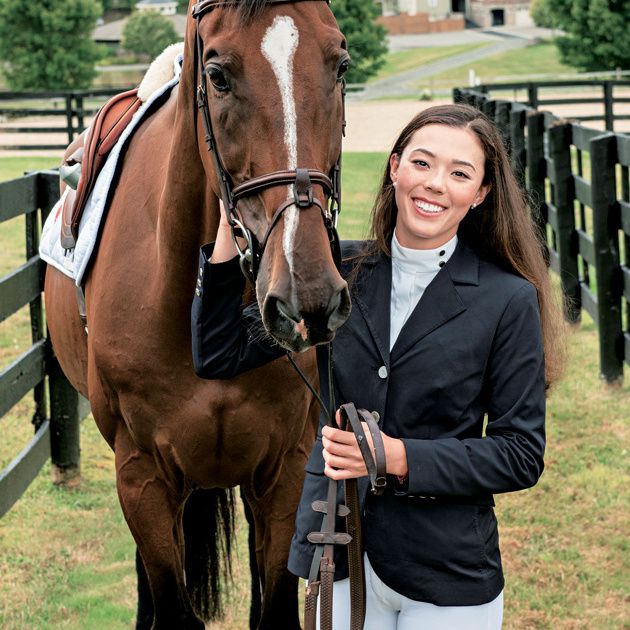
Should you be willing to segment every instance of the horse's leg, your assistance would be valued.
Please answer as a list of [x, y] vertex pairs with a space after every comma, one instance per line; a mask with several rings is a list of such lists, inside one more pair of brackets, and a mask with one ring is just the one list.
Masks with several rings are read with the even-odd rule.
[[287, 570], [288, 553], [295, 523], [295, 515], [302, 487], [304, 460], [304, 455], [296, 452], [287, 454], [281, 467], [281, 472], [273, 488], [259, 498], [254, 497], [250, 492], [246, 493], [255, 520], [257, 556], [263, 590], [263, 604], [259, 630], [267, 630], [281, 628], [288, 630], [300, 629], [298, 614], [298, 600], [297, 595], [298, 579]]
[[204, 624], [194, 613], [186, 591], [180, 541], [176, 540], [176, 533], [180, 530], [181, 506], [183, 499], [166, 480], [151, 454], [142, 451], [135, 446], [122, 419], [118, 425], [115, 442], [115, 452], [118, 494], [125, 517], [138, 546], [151, 591], [154, 611], [153, 630], [203, 630]]
[[249, 560], [250, 565], [251, 585], [250, 616], [250, 630], [256, 630], [260, 621], [262, 608], [261, 577], [258, 566], [258, 562], [256, 552], [256, 531], [254, 515], [250, 506], [243, 492], [241, 494], [244, 509], [244, 513], [249, 527], [248, 536]]
[[150, 630], [153, 624], [154, 612], [153, 602], [147, 574], [138, 548], [136, 548], [136, 565], [138, 601], [137, 605], [136, 630]]

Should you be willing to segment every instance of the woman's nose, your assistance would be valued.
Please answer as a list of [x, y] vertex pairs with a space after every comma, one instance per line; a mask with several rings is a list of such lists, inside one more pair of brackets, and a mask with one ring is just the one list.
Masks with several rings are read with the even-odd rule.
[[444, 189], [444, 175], [440, 172], [435, 170], [429, 173], [425, 182], [425, 187], [435, 192], [441, 193]]

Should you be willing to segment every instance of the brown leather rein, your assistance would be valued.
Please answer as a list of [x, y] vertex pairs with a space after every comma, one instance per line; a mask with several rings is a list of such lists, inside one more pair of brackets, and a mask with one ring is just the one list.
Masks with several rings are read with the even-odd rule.
[[[206, 74], [203, 64], [203, 41], [200, 34], [199, 24], [202, 17], [212, 9], [234, 7], [236, 3], [224, 0], [203, 0], [192, 6], [192, 15], [196, 22], [195, 66], [199, 76], [197, 91], [197, 105], [201, 113], [206, 143], [212, 156], [222, 198], [243, 273], [255, 285], [260, 262], [271, 232], [287, 208], [294, 206], [301, 210], [318, 206], [328, 233], [334, 260], [339, 268], [340, 262], [340, 248], [336, 227], [341, 201], [341, 152], [329, 175], [315, 169], [298, 168], [294, 170], [278, 171], [250, 179], [235, 186], [221, 159], [212, 125], [207, 88]], [[294, 196], [277, 208], [269, 223], [264, 237], [258, 242], [251, 230], [246, 227], [236, 210], [238, 199], [260, 192], [268, 188], [293, 184]], [[313, 194], [312, 184], [320, 185], [328, 202], [325, 207]], [[267, 5], [291, 4], [308, 0], [267, 0]], [[342, 78], [343, 123], [342, 129], [345, 136], [345, 83]], [[246, 249], [240, 247], [237, 236], [245, 237]]]
[[[207, 90], [206, 74], [203, 65], [203, 43], [199, 29], [201, 16], [216, 8], [234, 7], [234, 3], [223, 0], [203, 0], [192, 7], [192, 14], [196, 21], [195, 66], [199, 76], [197, 91], [197, 104], [202, 116], [206, 143], [212, 155], [222, 197], [243, 273], [254, 284], [256, 280], [259, 263], [271, 233], [287, 208], [293, 205], [300, 209], [319, 208], [329, 235], [333, 257], [338, 268], [341, 262], [340, 249], [336, 226], [341, 200], [341, 153], [329, 175], [315, 169], [300, 168], [269, 173], [246, 181], [234, 186], [220, 156], [212, 126]], [[320, 600], [320, 630], [332, 630], [332, 613], [335, 545], [347, 546], [351, 591], [351, 613], [350, 630], [362, 630], [365, 616], [365, 583], [361, 529], [360, 504], [356, 478], [344, 482], [346, 505], [337, 503], [337, 481], [328, 479], [327, 501], [315, 501], [312, 505], [313, 510], [324, 515], [320, 532], [311, 532], [306, 538], [316, 546], [305, 594], [304, 616], [305, 630], [317, 630], [317, 596]], [[386, 466], [384, 446], [378, 425], [373, 415], [363, 409], [357, 411], [351, 402], [341, 406], [342, 428], [354, 432], [366, 464], [373, 492], [381, 495], [386, 485]], [[273, 187], [293, 184], [294, 195], [277, 208], [268, 224], [260, 244], [235, 211], [239, 199]], [[330, 426], [337, 426], [334, 419], [335, 403], [332, 363], [332, 347], [328, 343], [328, 377], [330, 405], [329, 409], [288, 352], [289, 360], [301, 378], [319, 402]], [[313, 194], [313, 184], [320, 185], [328, 201], [325, 208]], [[366, 422], [372, 437], [374, 448], [373, 458], [361, 422]], [[337, 516], [346, 517], [346, 532], [335, 532]], [[345, 136], [345, 83], [342, 78], [343, 132]], [[268, 0], [268, 5], [289, 4], [306, 0]], [[236, 236], [243, 236], [246, 241], [246, 249], [241, 249]]]

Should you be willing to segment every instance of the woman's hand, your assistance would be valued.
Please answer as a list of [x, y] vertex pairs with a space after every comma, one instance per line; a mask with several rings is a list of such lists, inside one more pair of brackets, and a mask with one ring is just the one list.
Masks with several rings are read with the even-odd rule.
[[[231, 259], [235, 256], [236, 252], [231, 233], [231, 227], [228, 221], [225, 209], [221, 200], [219, 201], [220, 211], [220, 221], [218, 229], [214, 249], [210, 261], [212, 263], [220, 263], [225, 262]], [[239, 246], [243, 248], [246, 246], [244, 239], [238, 238]]]
[[[324, 473], [331, 479], [340, 480], [356, 478], [369, 475], [354, 433], [329, 426], [322, 428], [323, 456], [325, 463]], [[384, 445], [386, 457], [386, 473], [401, 476], [407, 475], [408, 470], [406, 452], [403, 442], [398, 439], [389, 437], [385, 433], [381, 433]], [[362, 423], [363, 429], [369, 444], [370, 450], [374, 456], [373, 442], [367, 423]], [[339, 410], [336, 415], [337, 425], [341, 424]]]

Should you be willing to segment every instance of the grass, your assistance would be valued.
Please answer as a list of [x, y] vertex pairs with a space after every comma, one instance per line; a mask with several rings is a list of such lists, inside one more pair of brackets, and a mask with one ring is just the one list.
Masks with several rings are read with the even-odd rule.
[[[496, 497], [506, 581], [505, 630], [533, 630], [622, 629], [630, 626], [626, 580], [630, 570], [627, 528], [630, 481], [627, 414], [630, 407], [630, 385], [611, 389], [601, 384], [598, 374], [597, 330], [586, 314], [582, 325], [568, 335], [569, 360], [565, 379], [552, 391], [548, 401], [548, 444], [545, 475], [533, 490]], [[0, 627], [4, 630], [93, 629], [121, 630], [133, 627], [135, 600], [134, 545], [119, 510], [114, 483], [113, 457], [90, 417], [82, 424], [82, 486], [73, 492], [52, 487], [48, 465], [0, 524]], [[344, 238], [363, 238], [370, 205], [386, 155], [350, 153], [344, 156], [344, 202], [339, 229]], [[245, 532], [241, 518], [234, 587], [224, 623], [212, 625], [213, 630], [238, 630], [247, 627], [248, 585], [247, 554], [243, 545]], [[16, 454], [20, 440], [30, 437], [30, 407], [28, 401], [2, 419], [1, 463]], [[0, 370], [14, 353], [31, 343], [27, 317], [21, 325], [13, 317], [0, 325]], [[0, 173], [13, 175], [17, 166], [10, 160], [0, 159]], [[23, 259], [18, 246], [14, 267]], [[0, 225], [0, 236], [5, 234], [7, 223]], [[11, 236], [19, 239], [19, 228]]]
[[564, 74], [576, 74], [576, 70], [561, 63], [559, 59], [559, 54], [555, 45], [549, 42], [543, 42], [519, 49], [504, 52], [464, 64], [456, 68], [433, 75], [428, 79], [417, 84], [418, 89], [427, 87], [429, 83], [442, 88], [468, 85], [470, 68], [474, 70], [481, 83], [488, 83], [505, 81], [505, 77], [512, 77], [516, 78], [521, 76], [543, 74], [551, 75]]
[[489, 45], [485, 43], [444, 46], [423, 47], [387, 53], [384, 64], [376, 75], [371, 78], [369, 82], [375, 81], [413, 69], [439, 60], [474, 50]]

